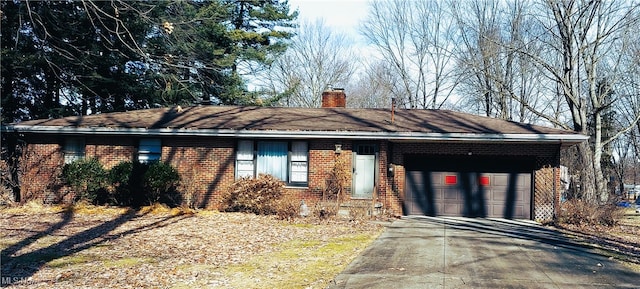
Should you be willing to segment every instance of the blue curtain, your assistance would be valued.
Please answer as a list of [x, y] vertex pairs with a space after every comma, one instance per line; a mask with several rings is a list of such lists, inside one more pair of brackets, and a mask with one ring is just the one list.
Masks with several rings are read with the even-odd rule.
[[288, 149], [287, 142], [267, 141], [258, 142], [257, 151], [257, 173], [269, 174], [281, 180], [286, 182], [288, 169], [287, 164], [287, 159]]

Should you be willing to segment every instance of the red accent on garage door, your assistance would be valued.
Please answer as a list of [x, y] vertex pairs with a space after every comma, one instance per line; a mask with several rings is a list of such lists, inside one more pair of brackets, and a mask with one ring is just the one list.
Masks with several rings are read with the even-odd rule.
[[481, 176], [479, 180], [480, 185], [483, 186], [489, 186], [490, 184], [490, 178], [487, 176]]
[[446, 175], [445, 178], [445, 184], [449, 185], [453, 185], [457, 184], [457, 177], [454, 175]]

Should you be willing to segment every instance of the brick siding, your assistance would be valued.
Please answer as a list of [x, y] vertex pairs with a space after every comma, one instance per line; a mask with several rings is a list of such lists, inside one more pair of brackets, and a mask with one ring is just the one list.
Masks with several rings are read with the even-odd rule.
[[134, 138], [114, 137], [90, 137], [85, 139], [85, 157], [90, 158], [96, 158], [104, 165], [105, 169], [110, 169], [119, 163], [126, 161], [134, 161], [137, 150], [138, 140]]
[[59, 143], [59, 139], [55, 137], [45, 137], [33, 139], [28, 137], [27, 144], [23, 150], [23, 155], [21, 158], [20, 168], [21, 172], [19, 176], [21, 188], [21, 202], [33, 200], [43, 200], [48, 199], [49, 195], [61, 189], [61, 183], [60, 176], [64, 160], [62, 152], [62, 147]]
[[184, 184], [192, 188], [193, 192], [191, 197], [195, 198], [194, 204], [198, 207], [205, 208], [218, 208], [219, 194], [234, 182], [235, 178], [235, 141], [231, 139], [225, 139], [202, 137], [198, 138], [171, 138], [163, 139], [162, 144], [162, 160], [170, 164], [176, 168], [180, 174]]
[[[405, 173], [404, 161], [407, 155], [443, 155], [460, 156], [470, 153], [477, 156], [528, 156], [536, 158], [536, 168], [534, 172], [533, 211], [534, 219], [541, 221], [550, 220], [556, 213], [559, 194], [559, 145], [487, 144], [437, 143], [390, 143], [386, 141], [372, 141], [367, 143], [376, 144], [378, 148], [376, 187], [372, 201], [382, 203], [384, 211], [397, 215], [403, 215], [402, 202], [404, 197]], [[190, 192], [197, 207], [217, 208], [220, 194], [235, 181], [235, 158], [236, 140], [229, 138], [197, 137], [177, 137], [175, 138], [162, 138], [162, 160], [176, 167], [182, 177], [183, 189]], [[347, 140], [309, 140], [309, 167], [308, 186], [302, 188], [288, 187], [287, 190], [310, 204], [322, 200], [327, 184], [327, 178], [339, 158], [346, 162], [348, 178], [352, 179], [353, 152], [354, 142]], [[55, 189], [63, 162], [63, 156], [61, 148], [64, 138], [58, 137], [30, 137], [26, 139], [29, 144], [26, 150], [25, 172], [22, 177], [22, 193], [35, 195]], [[135, 160], [138, 141], [137, 137], [112, 137], [86, 137], [85, 156], [96, 157], [108, 169], [120, 162]], [[350, 196], [353, 183], [349, 182], [345, 188], [345, 197]], [[342, 145], [342, 152], [338, 154], [334, 151], [336, 143]], [[390, 164], [394, 173], [389, 173]]]

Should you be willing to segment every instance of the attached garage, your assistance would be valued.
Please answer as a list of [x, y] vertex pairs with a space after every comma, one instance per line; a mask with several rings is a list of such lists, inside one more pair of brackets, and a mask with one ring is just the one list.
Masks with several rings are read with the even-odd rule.
[[[25, 182], [20, 189], [30, 193], [47, 192], [58, 179], [54, 174], [64, 160], [64, 152], [98, 158], [107, 167], [121, 161], [130, 161], [138, 157], [142, 140], [153, 141], [157, 150], [157, 157], [176, 166], [183, 173], [191, 174], [194, 167], [202, 168], [202, 178], [198, 177], [196, 190], [202, 206], [220, 204], [217, 199], [237, 177], [271, 171], [290, 183], [294, 168], [298, 178], [286, 188], [297, 197], [310, 203], [324, 199], [331, 185], [328, 181], [338, 173], [344, 176], [344, 198], [356, 204], [373, 204], [376, 210], [395, 215], [422, 215], [521, 218], [548, 222], [556, 216], [563, 187], [560, 180], [560, 152], [564, 148], [581, 143], [589, 138], [571, 131], [444, 110], [414, 109], [354, 109], [342, 107], [306, 108], [272, 107], [196, 106], [183, 108], [164, 108], [56, 119], [32, 120], [0, 127], [1, 132], [15, 143], [25, 144], [31, 158], [25, 166], [38, 175], [26, 177], [39, 182]], [[346, 96], [341, 89], [323, 92], [323, 103], [344, 105]], [[85, 144], [68, 151], [67, 144], [79, 139]], [[277, 145], [256, 149], [259, 144], [273, 143]], [[268, 155], [258, 157], [258, 150]], [[241, 169], [251, 163], [249, 171]]]
[[515, 158], [459, 156], [445, 156], [433, 157], [412, 155], [405, 157], [406, 165], [404, 213], [409, 215], [485, 217], [524, 219], [531, 219], [532, 203], [532, 190], [533, 174], [535, 162], [533, 158]]

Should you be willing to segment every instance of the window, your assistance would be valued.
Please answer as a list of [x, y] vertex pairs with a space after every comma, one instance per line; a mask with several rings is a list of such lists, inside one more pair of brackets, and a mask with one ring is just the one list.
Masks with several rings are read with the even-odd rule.
[[297, 141], [292, 143], [291, 160], [291, 177], [290, 181], [294, 183], [306, 183], [308, 174], [308, 146], [306, 142]]
[[161, 157], [161, 143], [160, 139], [140, 139], [138, 151], [138, 161], [141, 163], [149, 163], [159, 161]]
[[253, 141], [243, 141], [238, 142], [237, 159], [237, 166], [236, 164], [237, 172], [237, 178], [246, 177], [250, 177], [254, 175], [254, 156]]
[[290, 142], [282, 141], [263, 141], [239, 140], [236, 161], [236, 177], [254, 177], [260, 174], [269, 174], [291, 185], [306, 185], [308, 177], [308, 147], [307, 142], [301, 141], [294, 141]]
[[82, 138], [66, 138], [63, 149], [64, 159], [64, 164], [68, 164], [80, 159], [84, 158], [85, 154], [85, 140]]

